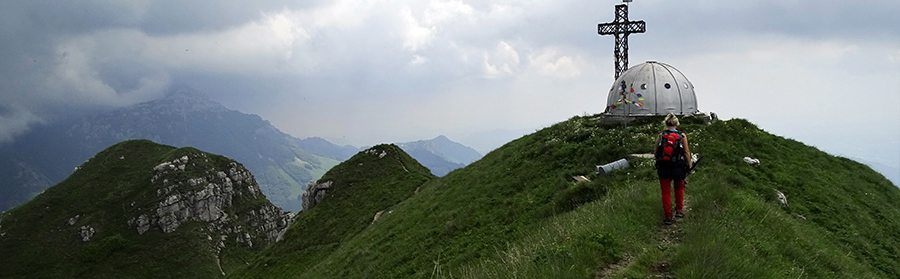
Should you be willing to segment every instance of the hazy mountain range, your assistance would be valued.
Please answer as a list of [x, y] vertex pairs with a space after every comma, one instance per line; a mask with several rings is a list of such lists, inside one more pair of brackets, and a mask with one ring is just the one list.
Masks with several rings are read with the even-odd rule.
[[[300, 195], [308, 182], [319, 178], [330, 168], [357, 153], [360, 149], [349, 145], [339, 146], [318, 137], [300, 139], [284, 133], [259, 116], [228, 109], [195, 90], [184, 85], [172, 87], [165, 98], [113, 110], [53, 121], [36, 127], [13, 142], [0, 145], [0, 208], [0, 212], [29, 200], [36, 194], [66, 178], [74, 168], [104, 148], [119, 142], [132, 139], [148, 139], [158, 143], [180, 147], [188, 146], [234, 158], [245, 165], [254, 174], [262, 190], [273, 204], [290, 211], [299, 211], [301, 207]], [[469, 148], [441, 136], [435, 139], [404, 144], [416, 158], [438, 175], [442, 175], [480, 158], [480, 154]]]
[[0, 210], [4, 210], [28, 200], [35, 194], [67, 177], [73, 169], [96, 153], [113, 144], [130, 139], [148, 139], [158, 143], [180, 147], [192, 147], [225, 155], [240, 161], [253, 173], [267, 197], [275, 204], [287, 210], [298, 210], [301, 204], [297, 199], [308, 181], [316, 179], [333, 166], [339, 163], [340, 153], [326, 152], [322, 155], [314, 154], [301, 148], [301, 144], [316, 146], [321, 150], [340, 150], [340, 147], [329, 147], [317, 140], [300, 140], [282, 132], [258, 116], [228, 109], [190, 88], [182, 86], [173, 88], [167, 96], [161, 99], [100, 113], [91, 114], [80, 118], [60, 120], [37, 127], [11, 144], [3, 145], [0, 149], [2, 156], [0, 180], [7, 182], [0, 187]]
[[437, 176], [443, 176], [456, 169], [461, 168], [481, 158], [483, 155], [471, 148], [453, 141], [442, 135], [430, 140], [422, 140], [395, 144], [397, 145], [420, 163], [430, 169], [433, 174]]

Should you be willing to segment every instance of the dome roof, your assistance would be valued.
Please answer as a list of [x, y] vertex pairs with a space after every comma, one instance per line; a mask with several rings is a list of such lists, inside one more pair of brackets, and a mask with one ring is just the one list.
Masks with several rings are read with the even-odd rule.
[[605, 114], [621, 116], [638, 116], [665, 115], [671, 112], [677, 115], [686, 115], [698, 113], [696, 97], [692, 83], [679, 71], [670, 65], [653, 61], [649, 61], [629, 68], [616, 80], [609, 92]]

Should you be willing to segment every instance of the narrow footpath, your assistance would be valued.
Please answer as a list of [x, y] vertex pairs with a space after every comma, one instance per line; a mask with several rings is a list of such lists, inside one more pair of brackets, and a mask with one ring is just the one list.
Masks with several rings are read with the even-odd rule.
[[[662, 254], [662, 258], [653, 265], [650, 270], [652, 278], [664, 278], [668, 279], [675, 278], [674, 274], [674, 270], [671, 265], [671, 260], [677, 250], [677, 246], [680, 245], [683, 235], [683, 231], [680, 226], [683, 219], [679, 218], [675, 218], [675, 222], [671, 225], [666, 226], [665, 224], [659, 226], [658, 237], [659, 241], [658, 248]], [[685, 214], [685, 218], [690, 218], [689, 198], [685, 194], [684, 206], [683, 210]]]
[[[680, 226], [683, 219], [679, 218], [675, 218], [674, 223], [670, 225], [659, 224], [656, 237], [658, 241], [657, 247], [662, 255], [650, 268], [650, 278], [664, 278], [668, 279], [675, 278], [674, 273], [674, 269], [672, 268], [671, 261], [683, 237], [683, 232]], [[626, 253], [619, 262], [609, 265], [594, 278], [598, 279], [605, 278], [620, 277], [629, 267], [635, 263], [636, 257]], [[685, 213], [685, 218], [690, 218], [690, 200], [687, 194], [685, 196], [683, 212]]]

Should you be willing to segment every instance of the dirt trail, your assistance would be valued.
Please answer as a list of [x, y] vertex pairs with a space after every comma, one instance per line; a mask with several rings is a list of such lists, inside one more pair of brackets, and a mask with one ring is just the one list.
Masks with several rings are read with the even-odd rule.
[[[673, 269], [670, 262], [671, 258], [674, 255], [676, 247], [680, 244], [683, 237], [683, 231], [680, 226], [683, 219], [679, 218], [675, 218], [673, 224], [668, 226], [664, 225], [660, 225], [658, 234], [660, 241], [658, 247], [663, 255], [661, 259], [651, 267], [651, 276], [654, 278], [675, 278]], [[690, 199], [685, 195], [683, 211], [686, 219], [690, 217], [690, 210], [689, 203]]]
[[[657, 248], [662, 253], [662, 257], [650, 267], [650, 278], [675, 278], [673, 269], [670, 262], [675, 250], [680, 243], [683, 237], [683, 232], [680, 226], [683, 219], [675, 218], [673, 224], [668, 226], [661, 223], [658, 227], [657, 238], [659, 241]], [[626, 253], [618, 262], [608, 266], [595, 277], [597, 279], [604, 278], [608, 278], [619, 275], [635, 262], [636, 257]], [[689, 198], [685, 194], [684, 206], [683, 211], [686, 218], [690, 218]]]

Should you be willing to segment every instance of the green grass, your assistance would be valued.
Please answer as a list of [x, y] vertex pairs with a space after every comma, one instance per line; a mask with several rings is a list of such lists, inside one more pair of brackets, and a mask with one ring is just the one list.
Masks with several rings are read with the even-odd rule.
[[[796, 278], [804, 276], [814, 278], [900, 278], [900, 210], [900, 193], [889, 182], [867, 167], [845, 158], [835, 157], [798, 142], [769, 134], [744, 120], [731, 120], [710, 125], [699, 137], [709, 159], [694, 179], [694, 215], [685, 226], [686, 241], [675, 258], [680, 276], [692, 278]], [[740, 161], [741, 155], [761, 159], [760, 167], [754, 167]], [[776, 189], [787, 195], [789, 207], [783, 207], [775, 198]]]
[[[611, 162], [632, 153], [649, 153], [658, 132], [662, 130], [661, 119], [653, 118], [624, 127], [603, 128], [591, 117], [575, 117], [509, 143], [467, 167], [424, 183], [419, 192], [393, 207], [393, 212], [357, 233], [326, 246], [294, 251], [289, 255], [278, 254], [275, 244], [264, 257], [268, 266], [259, 261], [237, 277], [286, 278], [595, 278], [614, 264], [621, 265], [608, 273], [615, 278], [642, 278], [655, 276], [659, 263], [669, 263], [678, 278], [776, 278], [833, 277], [897, 278], [899, 229], [897, 225], [899, 191], [874, 171], [851, 160], [835, 157], [798, 142], [766, 133], [743, 119], [704, 124], [694, 119], [681, 120], [691, 142], [691, 150], [706, 157], [686, 189], [692, 210], [681, 226], [681, 241], [662, 246], [661, 218], [658, 181], [650, 159], [632, 159], [632, 168], [601, 177], [591, 174], [594, 165]], [[783, 207], [773, 198], [776, 189], [788, 195], [790, 207]], [[744, 155], [761, 159], [761, 167], [751, 167], [741, 160]], [[573, 175], [589, 175], [591, 182], [574, 183]], [[317, 226], [316, 220], [294, 226]]]
[[[135, 226], [128, 224], [130, 218], [147, 208], [151, 208], [161, 201], [150, 181], [156, 164], [170, 161], [188, 154], [198, 154], [207, 160], [193, 159], [194, 167], [165, 178], [175, 180], [203, 176], [207, 170], [227, 170], [234, 161], [221, 156], [204, 153], [192, 148], [177, 148], [156, 144], [143, 139], [119, 143], [99, 153], [85, 163], [71, 176], [57, 185], [48, 189], [31, 201], [3, 213], [0, 230], [0, 278], [211, 278], [222, 277], [215, 259], [215, 241], [207, 241], [208, 225], [197, 222], [185, 222], [176, 231], [166, 234], [155, 226], [141, 236], [137, 232]], [[250, 226], [239, 216], [262, 205], [270, 205], [264, 197], [252, 198], [248, 195], [233, 198], [232, 207], [225, 210], [237, 222]], [[223, 268], [230, 270], [237, 264], [244, 264], [251, 251], [229, 238], [222, 253]], [[79, 233], [81, 225], [95, 228], [95, 234], [89, 242], [82, 242]], [[68, 225], [68, 220], [78, 215], [77, 221], [72, 225]]]

